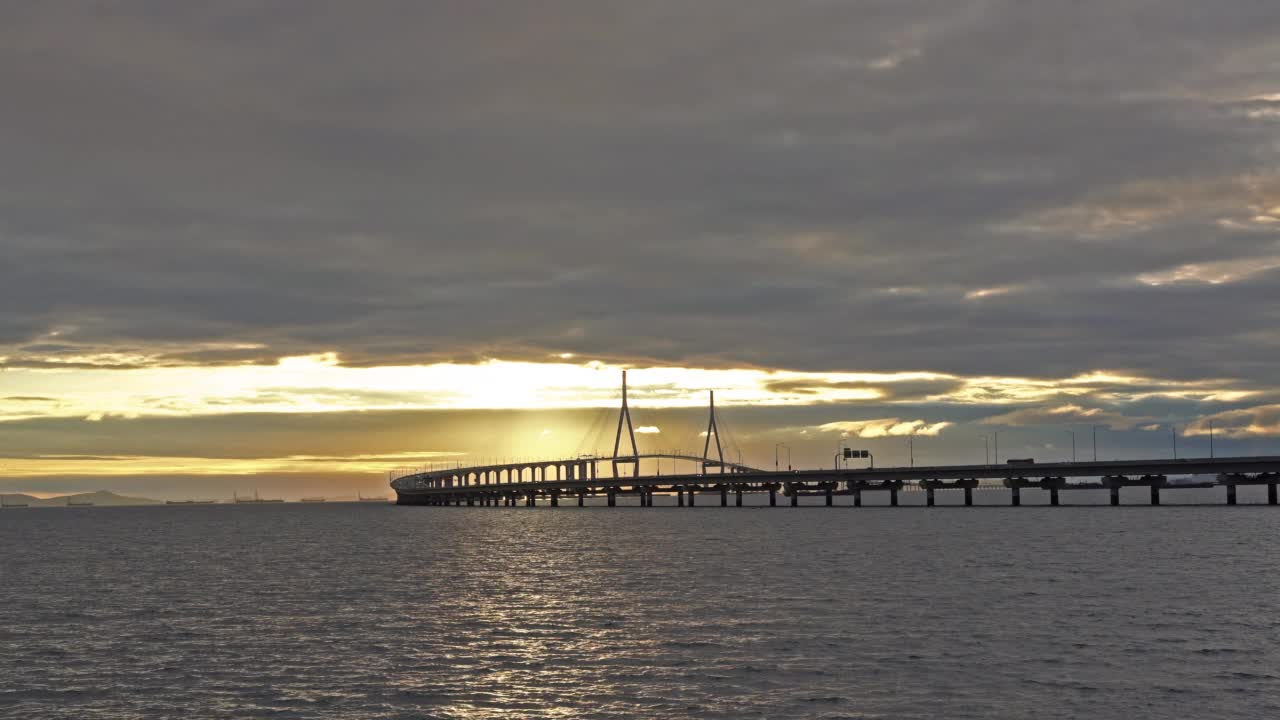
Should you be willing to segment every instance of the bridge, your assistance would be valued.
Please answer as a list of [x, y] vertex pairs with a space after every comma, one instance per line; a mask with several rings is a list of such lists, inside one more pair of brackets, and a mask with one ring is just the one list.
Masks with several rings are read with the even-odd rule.
[[[403, 472], [393, 475], [392, 484], [399, 505], [533, 507], [543, 500], [553, 508], [569, 497], [582, 507], [588, 497], [606, 497], [608, 507], [616, 507], [620, 497], [634, 497], [639, 507], [652, 507], [654, 495], [675, 495], [677, 506], [695, 506], [698, 495], [718, 496], [719, 506], [728, 506], [731, 493], [736, 506], [743, 506], [743, 494], [767, 494], [769, 506], [777, 506], [779, 494], [789, 499], [790, 506], [797, 506], [802, 496], [820, 496], [829, 507], [837, 496], [851, 496], [853, 507], [861, 506], [864, 493], [887, 493], [890, 506], [898, 506], [900, 491], [923, 491], [927, 506], [934, 506], [938, 490], [962, 490], [966, 507], [973, 505], [973, 490], [982, 487], [1008, 488], [1011, 506], [1020, 506], [1023, 489], [1036, 489], [1048, 493], [1050, 506], [1058, 506], [1063, 490], [1107, 490], [1112, 507], [1120, 504], [1120, 489], [1128, 487], [1148, 487], [1150, 505], [1160, 505], [1162, 491], [1206, 486], [1223, 487], [1226, 505], [1236, 505], [1238, 486], [1266, 486], [1268, 505], [1277, 506], [1277, 486], [1280, 482], [1280, 456], [1029, 463], [873, 468], [770, 471], [724, 460], [712, 391], [702, 456], [679, 453], [639, 453], [627, 401], [625, 372], [613, 454]], [[695, 467], [695, 473], [640, 475], [642, 459], [688, 461]], [[1171, 475], [1201, 475], [1213, 477], [1210, 481], [1192, 484], [1170, 483]], [[624, 427], [632, 450], [620, 452]]]

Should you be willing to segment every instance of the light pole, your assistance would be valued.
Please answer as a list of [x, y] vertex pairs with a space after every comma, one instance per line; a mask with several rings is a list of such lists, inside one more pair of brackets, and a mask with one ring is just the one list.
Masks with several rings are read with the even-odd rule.
[[1173, 459], [1176, 460], [1178, 456], [1177, 453], [1177, 429], [1176, 424], [1171, 424], [1171, 432], [1173, 455]]
[[1071, 436], [1072, 442], [1072, 463], [1076, 462], [1076, 433], [1072, 430], [1065, 431]]
[[999, 463], [999, 458], [998, 443], [999, 431], [993, 431], [994, 458], [994, 462], [997, 466]]
[[914, 467], [914, 453], [913, 442], [915, 433], [914, 432], [908, 435], [909, 457], [909, 467]]
[[1208, 421], [1209, 431], [1209, 435], [1210, 455], [1211, 459], [1215, 457], [1214, 452], [1214, 425], [1212, 420]]
[[1092, 428], [1093, 454], [1093, 458], [1094, 462], [1097, 462], [1097, 429], [1102, 426], [1097, 425], [1093, 425]]
[[984, 434], [980, 436], [984, 442], [984, 464], [990, 465], [990, 447], [989, 436]]
[[775, 472], [779, 472], [779, 455], [778, 450], [784, 443], [775, 443]]
[[792, 466], [790, 449], [789, 445], [782, 446], [786, 449], [787, 453], [788, 467], [788, 471], [791, 472], [792, 470]]

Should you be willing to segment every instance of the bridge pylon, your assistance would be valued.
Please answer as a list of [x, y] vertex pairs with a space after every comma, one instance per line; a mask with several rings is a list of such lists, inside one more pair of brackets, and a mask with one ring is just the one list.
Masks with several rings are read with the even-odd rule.
[[[628, 405], [627, 390], [627, 370], [622, 370], [622, 399], [614, 445], [612, 461], [613, 477], [620, 477], [619, 466], [629, 464], [633, 466], [633, 476], [639, 476], [639, 455]], [[624, 420], [627, 430], [627, 435], [631, 448], [631, 455], [619, 455]]]
[[724, 474], [725, 470], [724, 458], [716, 418], [714, 400], [714, 390], [710, 390], [709, 404], [709, 422], [705, 437], [702, 466], [704, 474], [708, 465], [717, 462], [710, 459], [709, 452], [711, 439], [714, 434], [720, 472]]

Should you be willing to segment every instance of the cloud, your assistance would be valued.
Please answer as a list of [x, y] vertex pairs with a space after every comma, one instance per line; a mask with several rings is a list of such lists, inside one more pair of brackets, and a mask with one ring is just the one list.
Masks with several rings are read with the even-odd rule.
[[1234, 438], [1271, 437], [1280, 436], [1280, 404], [1272, 404], [1222, 412], [1198, 419], [1186, 426], [1184, 434], [1190, 436], [1206, 436], [1210, 434], [1210, 424], [1214, 434], [1220, 437]]
[[819, 432], [830, 433], [838, 432], [843, 437], [876, 438], [913, 435], [936, 436], [945, 428], [951, 426], [951, 422], [941, 422], [931, 423], [921, 420], [912, 420], [904, 421], [897, 418], [885, 418], [872, 420], [840, 421], [826, 423], [810, 428]]
[[1115, 411], [1094, 407], [1088, 408], [1072, 404], [1049, 407], [1038, 407], [1022, 408], [1005, 413], [988, 417], [981, 420], [982, 424], [1014, 426], [1055, 425], [1065, 426], [1074, 425], [1097, 425], [1120, 429], [1130, 429], [1149, 418], [1126, 416]]

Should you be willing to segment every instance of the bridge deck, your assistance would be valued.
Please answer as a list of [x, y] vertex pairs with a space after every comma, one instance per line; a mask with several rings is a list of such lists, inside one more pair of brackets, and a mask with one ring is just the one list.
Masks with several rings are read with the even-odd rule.
[[[896, 504], [897, 493], [908, 486], [928, 493], [930, 505], [935, 489], [964, 489], [967, 505], [971, 503], [971, 490], [984, 480], [997, 480], [1012, 491], [1013, 504], [1018, 504], [1020, 489], [1035, 487], [1050, 491], [1054, 505], [1060, 490], [1080, 486], [1067, 482], [1073, 478], [1101, 478], [1092, 488], [1111, 490], [1113, 504], [1117, 504], [1120, 487], [1143, 486], [1151, 488], [1151, 504], [1159, 504], [1160, 489], [1180, 487], [1168, 483], [1168, 475], [1211, 475], [1214, 483], [1227, 488], [1227, 502], [1234, 505], [1236, 485], [1267, 485], [1269, 502], [1276, 505], [1276, 487], [1280, 480], [1280, 456], [1170, 459], [994, 465], [967, 465], [813, 470], [786, 472], [766, 471], [730, 463], [708, 463], [723, 472], [627, 477], [597, 476], [597, 464], [612, 464], [613, 458], [587, 458], [456, 469], [406, 475], [392, 482], [401, 504], [489, 503], [499, 498], [511, 506], [517, 497], [532, 505], [542, 496], [557, 504], [561, 495], [600, 495], [613, 499], [620, 494], [639, 494], [643, 505], [656, 493], [690, 494], [719, 490], [722, 504], [727, 504], [727, 493], [769, 492], [772, 503], [778, 491], [788, 496], [822, 494], [830, 504], [832, 495], [854, 495], [856, 505], [863, 491], [885, 491], [891, 493]], [[679, 455], [642, 455], [701, 462], [702, 458]], [[559, 471], [549, 480], [545, 468], [573, 468], [567, 476]], [[543, 468], [541, 480], [532, 472], [526, 481], [524, 469]], [[635, 463], [634, 457], [621, 460], [622, 464]]]

